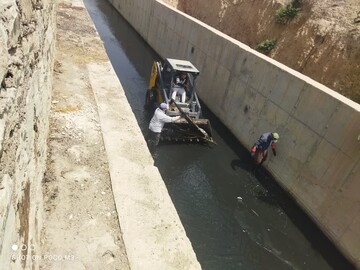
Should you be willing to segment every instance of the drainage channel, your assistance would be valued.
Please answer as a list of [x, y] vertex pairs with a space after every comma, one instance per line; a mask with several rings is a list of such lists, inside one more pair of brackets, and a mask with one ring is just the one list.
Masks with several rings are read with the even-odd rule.
[[[334, 246], [294, 202], [287, 196], [266, 171], [262, 170], [252, 172], [247, 150], [243, 148], [225, 127], [205, 107], [204, 114], [212, 122], [214, 138], [218, 145], [211, 147], [200, 145], [169, 144], [158, 147], [159, 156], [155, 162], [163, 178], [200, 263], [204, 269], [355, 269], [337, 250]], [[106, 0], [84, 0], [87, 9], [103, 41], [112, 64], [122, 84], [129, 102], [141, 129], [145, 135], [152, 113], [144, 111], [145, 92], [147, 88], [152, 62], [160, 58]]]

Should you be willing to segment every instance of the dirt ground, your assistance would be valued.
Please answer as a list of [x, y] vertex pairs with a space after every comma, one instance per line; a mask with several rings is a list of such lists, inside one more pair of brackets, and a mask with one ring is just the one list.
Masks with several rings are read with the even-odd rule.
[[86, 63], [109, 61], [102, 47], [102, 43], [91, 26], [88, 15], [84, 7], [77, 7], [65, 2], [60, 2], [57, 9], [57, 37], [52, 104], [50, 116], [50, 131], [48, 143], [49, 150], [46, 175], [44, 186], [45, 214], [44, 227], [42, 232], [43, 246], [42, 255], [54, 255], [61, 256], [59, 260], [50, 259], [42, 261], [40, 269], [129, 269], [129, 266], [111, 188], [107, 159], [100, 128], [97, 107], [87, 75]]
[[276, 39], [276, 47], [267, 55], [270, 57], [302, 73], [360, 104], [360, 0], [297, 0], [301, 9], [296, 18], [284, 25], [275, 22], [275, 14], [283, 5], [291, 2], [291, 0], [262, 0], [258, 1], [238, 0], [163, 0], [163, 1], [221, 31], [253, 48], [263, 41], [270, 39]]

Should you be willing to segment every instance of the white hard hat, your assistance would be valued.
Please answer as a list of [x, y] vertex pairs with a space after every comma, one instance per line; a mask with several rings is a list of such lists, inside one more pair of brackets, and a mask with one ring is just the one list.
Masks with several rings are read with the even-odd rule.
[[161, 109], [167, 109], [168, 111], [169, 107], [167, 103], [161, 103], [159, 107]]
[[279, 134], [275, 132], [273, 133], [272, 134], [273, 140], [274, 142], [278, 141], [279, 137]]

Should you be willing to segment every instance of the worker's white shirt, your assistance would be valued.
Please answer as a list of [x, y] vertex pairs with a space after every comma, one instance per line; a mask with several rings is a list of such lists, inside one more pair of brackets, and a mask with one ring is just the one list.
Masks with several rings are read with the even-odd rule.
[[173, 122], [179, 119], [180, 117], [181, 116], [171, 117], [167, 115], [159, 108], [157, 108], [151, 120], [149, 125], [149, 129], [153, 132], [157, 133], [161, 133], [163, 127], [165, 123], [168, 123]]

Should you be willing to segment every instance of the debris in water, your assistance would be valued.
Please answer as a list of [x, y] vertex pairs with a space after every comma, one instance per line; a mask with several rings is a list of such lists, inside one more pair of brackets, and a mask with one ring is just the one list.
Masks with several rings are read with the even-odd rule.
[[259, 216], [257, 212], [255, 210], [251, 209], [251, 210], [255, 215]]

